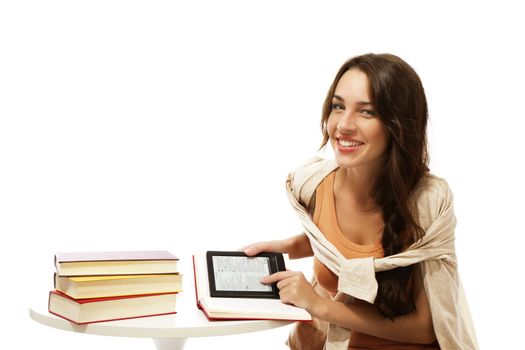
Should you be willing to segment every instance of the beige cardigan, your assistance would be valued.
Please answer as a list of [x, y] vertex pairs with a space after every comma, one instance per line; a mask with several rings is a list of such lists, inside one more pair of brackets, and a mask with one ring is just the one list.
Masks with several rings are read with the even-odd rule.
[[[454, 241], [454, 230], [456, 222], [453, 210], [453, 197], [447, 183], [443, 180], [431, 175], [426, 176], [416, 190], [414, 195], [419, 223], [425, 232], [424, 237], [416, 242], [403, 252], [382, 258], [345, 259], [339, 251], [329, 242], [312, 221], [308, 211], [317, 187], [325, 177], [337, 168], [335, 160], [326, 160], [316, 157], [307, 162], [289, 175], [286, 184], [289, 198], [303, 225], [316, 257], [335, 274], [339, 277], [338, 293], [335, 299], [344, 302], [350, 302], [355, 298], [374, 303], [378, 287], [374, 272], [420, 263], [425, 289], [431, 310], [434, 328], [440, 347], [445, 350], [460, 349], [478, 349], [474, 329], [457, 271]], [[350, 330], [330, 324], [325, 349], [348, 349]]]

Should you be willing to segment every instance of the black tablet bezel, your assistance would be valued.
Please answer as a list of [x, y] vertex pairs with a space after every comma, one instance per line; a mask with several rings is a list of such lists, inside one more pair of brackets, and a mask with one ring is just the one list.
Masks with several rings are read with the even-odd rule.
[[[279, 299], [279, 291], [275, 283], [271, 283], [272, 290], [267, 292], [253, 291], [221, 291], [216, 290], [213, 261], [213, 256], [239, 256], [249, 258], [247, 255], [239, 251], [207, 251], [206, 256], [208, 272], [208, 277], [211, 297], [245, 298], [270, 298]], [[286, 270], [283, 254], [281, 253], [261, 253], [253, 257], [268, 257], [269, 268], [270, 274], [277, 272]]]

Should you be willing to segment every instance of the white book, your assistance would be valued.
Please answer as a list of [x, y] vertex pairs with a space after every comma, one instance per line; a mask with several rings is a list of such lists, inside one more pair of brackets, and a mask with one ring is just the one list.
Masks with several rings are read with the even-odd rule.
[[[226, 256], [219, 256], [224, 260], [214, 260], [216, 265], [208, 265], [212, 257], [207, 257], [207, 252], [201, 252], [193, 255], [196, 294], [198, 306], [210, 320], [243, 319], [264, 319], [302, 321], [311, 321], [312, 317], [305, 309], [282, 303], [275, 295], [277, 291], [275, 287], [267, 286], [257, 283], [260, 278], [273, 272], [265, 267], [264, 258], [257, 259], [241, 256], [243, 253], [223, 252], [213, 252], [219, 255], [226, 254]], [[211, 296], [211, 294], [227, 294], [232, 293], [236, 297], [220, 296]], [[216, 271], [211, 271], [212, 275], [210, 280], [209, 267], [214, 266]], [[286, 265], [287, 257], [283, 254], [284, 261]], [[234, 254], [239, 256], [232, 257], [227, 254]], [[253, 298], [253, 294], [258, 295]]]

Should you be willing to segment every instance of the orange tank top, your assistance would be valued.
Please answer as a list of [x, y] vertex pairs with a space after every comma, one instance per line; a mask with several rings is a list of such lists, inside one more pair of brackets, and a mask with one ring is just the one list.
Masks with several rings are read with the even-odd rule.
[[[361, 245], [353, 242], [346, 238], [340, 229], [337, 218], [334, 196], [334, 189], [335, 172], [331, 172], [321, 183], [316, 190], [315, 208], [313, 217], [313, 221], [325, 236], [341, 253], [346, 259], [368, 257], [372, 256], [377, 258], [384, 257], [384, 252], [380, 241], [372, 245]], [[350, 340], [349, 349], [353, 350], [362, 349], [404, 349], [411, 350], [428, 349], [428, 345], [414, 344], [407, 344], [379, 338], [355, 331], [352, 331]], [[327, 268], [318, 260], [314, 257], [314, 274], [320, 286], [327, 290], [333, 297], [336, 294], [338, 285], [338, 277]]]

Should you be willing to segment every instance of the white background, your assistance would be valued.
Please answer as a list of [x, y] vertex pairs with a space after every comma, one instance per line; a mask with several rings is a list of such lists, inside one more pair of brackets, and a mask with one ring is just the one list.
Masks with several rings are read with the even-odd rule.
[[[524, 315], [522, 277], [524, 241], [523, 129], [525, 125], [522, 99], [524, 79], [523, 14], [513, 2], [333, 1], [314, 2], [302, 1], [3, 1], [0, 6], [0, 180], [2, 344], [17, 340], [19, 348], [68, 349], [151, 349], [150, 340], [91, 336], [54, 330], [31, 321], [27, 311], [33, 300], [52, 288], [53, 256], [55, 251], [150, 249], [167, 249], [180, 256], [198, 249], [235, 249], [253, 241], [286, 237], [301, 231], [298, 220], [288, 204], [283, 183], [288, 172], [315, 154], [321, 140], [319, 124], [322, 101], [338, 68], [349, 57], [368, 52], [391, 52], [405, 59], [420, 75], [428, 95], [430, 119], [431, 171], [447, 179], [454, 192], [458, 220], [457, 247], [460, 269], [481, 344], [483, 349], [510, 349], [522, 342], [522, 330], [518, 324]], [[277, 349], [282, 346], [287, 328], [241, 336], [189, 340], [187, 348]]]

